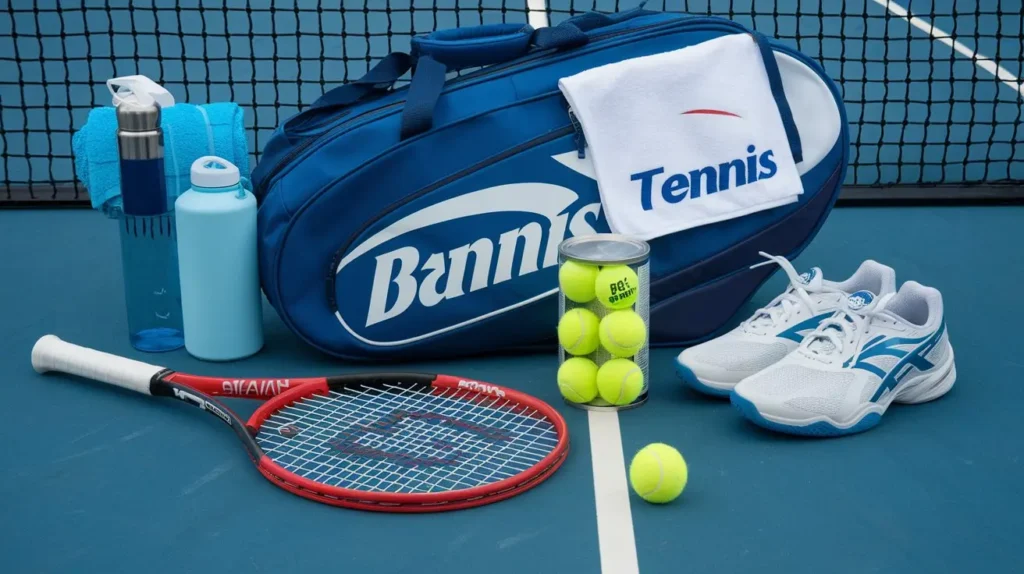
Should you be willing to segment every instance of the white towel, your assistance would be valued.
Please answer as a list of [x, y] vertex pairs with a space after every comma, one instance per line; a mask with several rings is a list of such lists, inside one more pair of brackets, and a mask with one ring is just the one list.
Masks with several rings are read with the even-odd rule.
[[750, 34], [733, 34], [682, 49], [601, 66], [560, 80], [559, 86], [582, 128], [597, 177], [603, 207], [612, 231], [645, 240], [795, 202], [803, 188], [759, 48]]

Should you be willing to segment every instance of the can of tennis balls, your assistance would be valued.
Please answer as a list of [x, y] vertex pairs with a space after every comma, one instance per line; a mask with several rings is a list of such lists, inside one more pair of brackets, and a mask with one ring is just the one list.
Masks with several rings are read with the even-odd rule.
[[637, 407], [647, 401], [649, 384], [648, 350], [649, 346], [649, 245], [644, 241], [612, 232], [568, 238], [559, 245], [558, 271], [559, 293], [558, 337], [559, 367], [557, 377], [558, 387], [568, 405], [591, 410], [622, 410]]

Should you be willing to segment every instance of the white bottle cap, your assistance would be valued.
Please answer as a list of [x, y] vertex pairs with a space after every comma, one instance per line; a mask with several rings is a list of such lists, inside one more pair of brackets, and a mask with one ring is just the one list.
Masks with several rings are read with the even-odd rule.
[[204, 156], [195, 160], [192, 164], [190, 178], [193, 187], [216, 188], [231, 187], [240, 183], [240, 173], [238, 168], [230, 162], [217, 156]]
[[155, 103], [162, 108], [172, 107], [175, 103], [173, 95], [163, 87], [144, 75], [133, 75], [109, 79], [106, 84], [112, 96], [112, 103], [115, 107], [123, 101], [132, 100], [147, 105]]

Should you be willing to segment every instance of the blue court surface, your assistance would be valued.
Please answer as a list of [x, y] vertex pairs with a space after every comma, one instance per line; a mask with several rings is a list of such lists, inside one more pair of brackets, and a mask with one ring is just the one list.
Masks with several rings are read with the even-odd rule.
[[[61, 375], [37, 375], [30, 366], [30, 350], [37, 337], [51, 332], [69, 341], [195, 374], [238, 376], [320, 375], [359, 370], [308, 349], [266, 309], [267, 345], [256, 357], [234, 364], [201, 363], [182, 351], [150, 356], [131, 350], [126, 335], [115, 224], [94, 211], [0, 211], [0, 346], [6, 393], [0, 407], [7, 445], [0, 466], [4, 524], [0, 545], [5, 572], [358, 572], [543, 573], [834, 572], [1022, 572], [1020, 544], [1024, 526], [1024, 429], [1019, 287], [1024, 279], [1016, 248], [1024, 239], [1024, 208], [844, 208], [833, 211], [817, 238], [794, 263], [800, 269], [821, 265], [826, 277], [846, 278], [867, 257], [895, 267], [898, 281], [913, 279], [942, 290], [959, 377], [951, 393], [932, 403], [891, 408], [878, 428], [841, 439], [802, 440], [772, 434], [744, 422], [729, 404], [700, 397], [681, 386], [671, 367], [676, 347], [653, 351], [650, 402], [617, 416], [620, 431], [597, 441], [590, 429], [614, 429], [615, 416], [594, 418], [561, 402], [555, 383], [556, 353], [399, 365], [400, 369], [458, 374], [522, 389], [554, 405], [568, 420], [572, 444], [567, 462], [550, 480], [517, 497], [476, 509], [425, 515], [390, 515], [335, 508], [304, 500], [269, 485], [255, 470], [235, 437], [214, 419], [176, 402], [149, 398]], [[624, 479], [625, 467], [613, 465], [619, 436], [625, 461], [642, 445], [659, 440], [677, 446], [689, 463], [690, 481], [681, 498], [665, 506], [654, 506], [622, 490], [596, 499], [594, 465], [613, 469], [602, 480]], [[738, 321], [784, 288], [784, 277], [777, 273], [737, 317]], [[629, 503], [626, 513], [600, 516], [597, 507], [614, 510], [616, 501]], [[231, 406], [247, 416], [257, 403], [233, 399]], [[599, 525], [618, 537], [600, 539]]]
[[[1024, 267], [1017, 252], [1024, 239], [1024, 207], [845, 208], [835, 209], [816, 238], [794, 263], [800, 271], [819, 265], [827, 278], [846, 278], [866, 257], [893, 266], [899, 282], [912, 279], [941, 290], [958, 372], [957, 385], [941, 400], [914, 406], [893, 406], [873, 431], [838, 439], [797, 439], [767, 432], [744, 421], [728, 402], [706, 398], [683, 387], [672, 369], [679, 347], [652, 350], [650, 402], [632, 411], [594, 414], [565, 405], [554, 382], [558, 359], [551, 353], [391, 365], [348, 365], [305, 346], [265, 304], [266, 346], [257, 356], [236, 363], [203, 363], [182, 350], [159, 355], [139, 353], [128, 345], [116, 224], [93, 210], [0, 210], [0, 370], [7, 382], [0, 410], [7, 446], [0, 460], [0, 572], [305, 572], [497, 574], [512, 573], [1001, 573], [1024, 572], [1024, 397], [1022, 344]], [[0, 192], [41, 184], [68, 185], [74, 181], [70, 141], [93, 106], [109, 105], [106, 78], [137, 73], [160, 79], [180, 102], [234, 101], [244, 108], [253, 160], [277, 124], [333, 87], [360, 76], [371, 61], [408, 48], [412, 33], [543, 16], [555, 25], [573, 12], [629, 10], [636, 0], [342, 0], [156, 0], [130, 3], [124, 0], [0, 0]], [[47, 332], [74, 343], [190, 373], [231, 377], [302, 377], [372, 370], [410, 370], [461, 375], [522, 390], [554, 405], [568, 421], [572, 445], [567, 461], [550, 480], [514, 498], [476, 509], [421, 515], [383, 514], [329, 507], [296, 497], [265, 482], [224, 425], [192, 408], [57, 374], [37, 375], [29, 364], [32, 344]], [[816, 57], [840, 86], [852, 129], [847, 185], [970, 185], [1024, 180], [1021, 98], [1023, 18], [1021, 0], [849, 0], [650, 0], [647, 9], [726, 15]], [[677, 446], [689, 464], [690, 480], [681, 498], [667, 505], [649, 505], [623, 487], [631, 454], [652, 441]], [[736, 323], [784, 289], [785, 277], [778, 272], [733, 319]], [[245, 418], [260, 403], [236, 399], [227, 403]]]

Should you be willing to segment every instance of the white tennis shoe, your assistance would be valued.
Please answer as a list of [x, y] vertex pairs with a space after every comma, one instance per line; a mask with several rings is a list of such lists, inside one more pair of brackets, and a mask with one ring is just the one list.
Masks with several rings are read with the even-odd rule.
[[851, 293], [862, 290], [885, 295], [896, 291], [895, 270], [872, 260], [865, 260], [855, 273], [843, 282], [825, 281], [820, 268], [815, 267], [801, 275], [786, 258], [761, 252], [769, 260], [751, 266], [752, 268], [776, 262], [790, 279], [788, 289], [728, 333], [681, 351], [676, 360], [676, 372], [689, 386], [703, 393], [727, 398], [733, 387], [742, 380], [776, 363], [796, 348], [807, 334], [815, 330], [820, 322], [832, 316]]
[[784, 433], [814, 436], [836, 436], [865, 431], [876, 426], [892, 402], [908, 404], [922, 403], [941, 397], [951, 389], [956, 378], [953, 354], [944, 319], [942, 297], [938, 290], [909, 280], [897, 293], [876, 297], [866, 290], [852, 294], [842, 309], [807, 336], [795, 350], [780, 361], [740, 382], [731, 393], [731, 401], [743, 416], [760, 426]]

